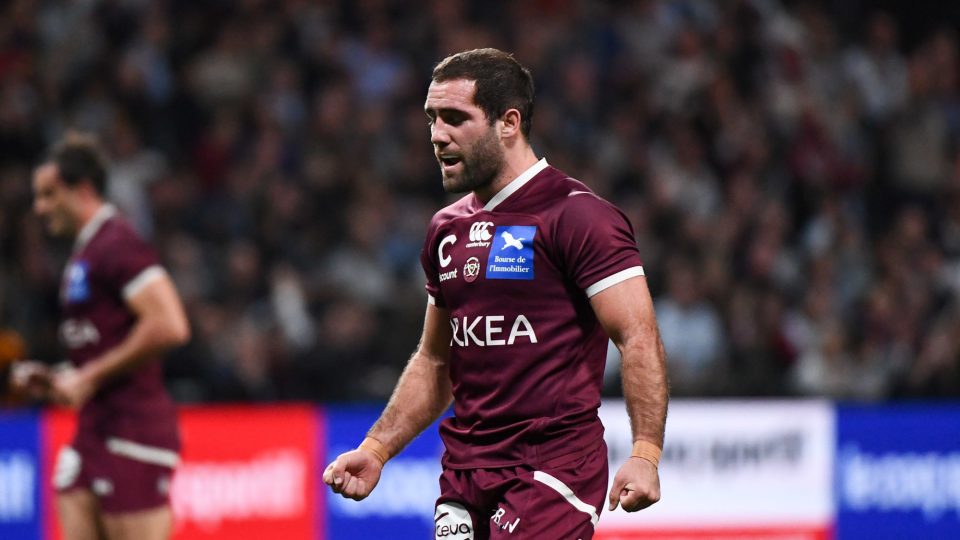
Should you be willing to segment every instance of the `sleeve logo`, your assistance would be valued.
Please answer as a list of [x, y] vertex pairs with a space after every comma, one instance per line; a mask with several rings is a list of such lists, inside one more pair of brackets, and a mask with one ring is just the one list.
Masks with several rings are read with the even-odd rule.
[[495, 231], [486, 269], [486, 279], [534, 280], [534, 240], [537, 230], [537, 226], [498, 226]]

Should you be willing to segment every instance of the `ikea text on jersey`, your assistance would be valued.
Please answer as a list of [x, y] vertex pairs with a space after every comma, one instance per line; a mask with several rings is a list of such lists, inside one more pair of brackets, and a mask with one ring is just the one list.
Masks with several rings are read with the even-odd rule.
[[471, 317], [470, 316], [456, 317], [450, 319], [453, 332], [451, 345], [455, 344], [461, 347], [467, 347], [472, 345], [483, 346], [494, 346], [513, 345], [521, 338], [525, 338], [531, 343], [537, 343], [537, 337], [533, 327], [525, 315], [521, 314], [514, 319], [507, 332], [504, 323], [505, 317], [501, 315], [495, 315]]

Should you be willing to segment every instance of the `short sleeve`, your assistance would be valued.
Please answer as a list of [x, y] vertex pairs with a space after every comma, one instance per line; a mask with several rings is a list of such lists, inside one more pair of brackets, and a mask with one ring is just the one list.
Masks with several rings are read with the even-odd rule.
[[110, 244], [110, 251], [104, 265], [106, 277], [111, 284], [119, 291], [122, 298], [127, 299], [139, 292], [145, 286], [165, 274], [156, 254], [152, 247], [130, 230], [121, 230]]
[[438, 247], [436, 238], [437, 236], [436, 217], [431, 223], [420, 255], [421, 265], [424, 271], [426, 282], [425, 288], [428, 296], [428, 302], [439, 307], [445, 307], [445, 303], [439, 285], [439, 274], [436, 256]]
[[632, 277], [645, 275], [631, 224], [626, 216], [613, 205], [591, 193], [582, 192], [569, 196], [553, 227], [560, 263], [568, 277], [590, 297], [607, 288]]

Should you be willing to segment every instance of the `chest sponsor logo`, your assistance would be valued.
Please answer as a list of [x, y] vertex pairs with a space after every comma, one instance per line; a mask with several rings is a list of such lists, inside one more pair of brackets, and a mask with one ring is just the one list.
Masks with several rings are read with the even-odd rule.
[[505, 324], [505, 317], [501, 315], [455, 317], [450, 319], [453, 332], [451, 345], [455, 344], [461, 347], [476, 346], [495, 346], [514, 345], [518, 340], [523, 339], [534, 344], [538, 342], [535, 330], [526, 315], [520, 314], [509, 324]]
[[94, 324], [88, 319], [67, 319], [62, 324], [60, 328], [61, 337], [63, 341], [69, 349], [78, 349], [88, 345], [95, 344], [100, 341], [100, 335]]
[[91, 294], [91, 289], [89, 281], [89, 264], [83, 260], [69, 264], [65, 272], [64, 297], [67, 303], [76, 303], [83, 302], [89, 299]]
[[439, 245], [438, 250], [438, 257], [441, 267], [444, 268], [450, 264], [452, 257], [444, 253], [447, 245], [451, 245], [455, 243], [457, 239], [455, 235], [448, 235], [442, 239]]
[[536, 226], [498, 226], [495, 232], [488, 260], [485, 274], [488, 279], [534, 280], [534, 238], [536, 234]]
[[491, 222], [475, 222], [470, 225], [469, 238], [470, 242], [466, 244], [467, 248], [489, 247], [493, 236], [489, 230], [494, 224]]
[[480, 263], [478, 257], [469, 257], [463, 267], [463, 276], [465, 281], [472, 282], [479, 276], [480, 270]]

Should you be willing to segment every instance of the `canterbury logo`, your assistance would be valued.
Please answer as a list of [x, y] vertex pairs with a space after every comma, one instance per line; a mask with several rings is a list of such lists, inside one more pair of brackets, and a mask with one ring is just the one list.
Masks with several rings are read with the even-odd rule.
[[523, 246], [522, 242], [525, 238], [515, 238], [511, 233], [507, 231], [503, 231], [501, 235], [505, 243], [501, 249], [502, 250], [508, 247], [513, 247], [519, 250], [523, 250]]
[[494, 224], [491, 222], [475, 222], [470, 226], [469, 238], [471, 242], [486, 242], [490, 240], [492, 236], [490, 232], [486, 230]]

